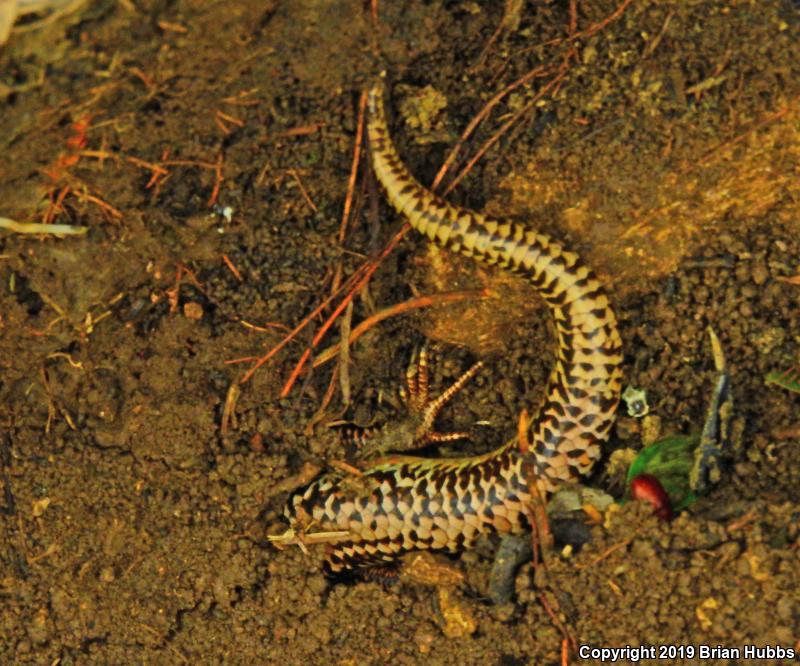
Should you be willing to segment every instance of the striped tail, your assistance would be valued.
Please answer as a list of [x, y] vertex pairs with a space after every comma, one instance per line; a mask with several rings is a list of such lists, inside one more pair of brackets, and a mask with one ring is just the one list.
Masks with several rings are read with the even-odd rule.
[[542, 491], [549, 493], [565, 481], [572, 481], [589, 473], [601, 452], [601, 444], [608, 438], [621, 392], [621, 343], [614, 314], [604, 289], [594, 274], [575, 253], [566, 250], [546, 236], [513, 223], [488, 218], [480, 214], [448, 203], [425, 188], [412, 176], [399, 157], [388, 133], [381, 86], [369, 91], [369, 113], [368, 130], [374, 169], [393, 207], [408, 220], [413, 227], [437, 245], [527, 277], [549, 307], [556, 326], [558, 350], [556, 361], [549, 377], [544, 402], [530, 426], [530, 438], [538, 484]]

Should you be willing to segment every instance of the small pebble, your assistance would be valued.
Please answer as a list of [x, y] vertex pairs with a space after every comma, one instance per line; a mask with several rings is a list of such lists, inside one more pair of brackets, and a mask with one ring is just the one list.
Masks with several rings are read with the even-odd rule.
[[414, 641], [417, 647], [419, 653], [424, 655], [429, 653], [432, 645], [435, 640], [434, 634], [426, 627], [421, 627], [414, 633]]
[[640, 431], [640, 422], [632, 417], [628, 417], [618, 416], [615, 424], [617, 435], [620, 439], [627, 440], [636, 438]]
[[645, 446], [652, 444], [660, 438], [662, 430], [662, 421], [660, 416], [652, 414], [644, 417], [642, 420], [641, 436], [642, 442]]
[[183, 311], [184, 315], [189, 319], [196, 320], [200, 320], [203, 316], [203, 310], [202, 306], [198, 303], [194, 302], [188, 302], [184, 304]]
[[473, 634], [477, 629], [477, 623], [467, 604], [452, 587], [439, 587], [437, 591], [437, 600], [442, 622], [442, 631], [447, 638], [463, 638]]
[[516, 612], [516, 605], [512, 602], [496, 605], [491, 608], [491, 614], [497, 621], [505, 623], [512, 620]]
[[751, 275], [753, 282], [757, 285], [761, 285], [765, 283], [769, 276], [768, 268], [763, 264], [757, 264], [752, 268]]
[[321, 595], [328, 587], [328, 583], [325, 577], [321, 574], [308, 576], [307, 584], [310, 591], [317, 595]]

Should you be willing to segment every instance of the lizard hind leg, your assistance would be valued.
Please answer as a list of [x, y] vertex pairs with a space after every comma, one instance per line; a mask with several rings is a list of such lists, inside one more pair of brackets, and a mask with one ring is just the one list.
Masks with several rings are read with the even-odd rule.
[[404, 446], [391, 450], [408, 450], [422, 448], [431, 444], [470, 438], [469, 433], [465, 431], [440, 432], [435, 429], [435, 422], [440, 412], [462, 389], [467, 382], [474, 377], [483, 366], [483, 362], [479, 361], [474, 364], [436, 398], [430, 397], [430, 356], [426, 345], [424, 345], [413, 353], [405, 377], [405, 383], [400, 390], [401, 399], [407, 411], [407, 417], [398, 422], [397, 426], [387, 428], [387, 433], [392, 430], [405, 431], [410, 441]]

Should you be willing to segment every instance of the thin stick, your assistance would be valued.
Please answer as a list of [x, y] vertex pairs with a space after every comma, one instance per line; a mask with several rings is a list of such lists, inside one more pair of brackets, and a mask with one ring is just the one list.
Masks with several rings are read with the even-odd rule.
[[319, 408], [311, 418], [306, 426], [305, 431], [306, 436], [310, 436], [314, 433], [314, 428], [324, 417], [328, 406], [332, 400], [337, 382], [339, 369], [336, 365], [333, 370], [329, 384]]
[[351, 390], [349, 369], [350, 361], [350, 338], [353, 308], [353, 302], [350, 301], [342, 318], [340, 324], [340, 336], [341, 342], [339, 350], [339, 371], [340, 387], [342, 395], [342, 404], [349, 405], [351, 398]]
[[62, 224], [32, 223], [19, 222], [5, 217], [0, 217], [0, 229], [5, 229], [12, 232], [30, 234], [82, 235], [88, 232], [88, 227]]
[[613, 545], [607, 549], [593, 560], [585, 564], [576, 564], [575, 569], [580, 570], [592, 567], [618, 550], [626, 547], [631, 544], [640, 531], [637, 529], [631, 536], [623, 541]]
[[577, 0], [570, 0], [569, 7], [569, 19], [568, 34], [571, 38], [574, 35], [577, 29]]
[[[301, 357], [279, 395], [282, 398], [286, 397], [309, 358], [312, 350], [319, 343], [338, 317], [355, 295], [372, 276], [385, 258], [394, 248], [411, 227], [407, 222], [391, 239], [376, 258], [369, 262], [365, 263], [366, 270], [362, 270], [363, 274], [352, 287], [319, 330], [312, 340], [311, 345], [306, 350]], [[288, 338], [267, 355], [272, 355], [288, 341]], [[250, 376], [254, 369], [247, 373], [246, 378]], [[329, 297], [325, 302], [329, 302], [334, 297]], [[298, 331], [302, 328], [298, 327]]]
[[462, 170], [444, 190], [443, 196], [445, 196], [454, 189], [469, 172], [472, 168], [497, 141], [518, 121], [520, 117], [529, 111], [533, 106], [537, 102], [551, 89], [557, 85], [566, 73], [566, 63], [562, 63], [559, 73], [537, 93], [535, 97], [518, 111], [505, 123], [501, 127], [498, 131], [485, 142], [473, 157], [469, 161]]
[[348, 182], [348, 186], [339, 233], [339, 243], [343, 245], [345, 238], [350, 216], [357, 175], [361, 157], [361, 150], [363, 138], [363, 130], [366, 112], [367, 95], [367, 91], [362, 91], [360, 96], [357, 126], [354, 151], [350, 174]]
[[313, 201], [310, 196], [303, 183], [297, 170], [295, 169], [289, 169], [288, 172], [294, 179], [297, 184], [304, 199], [314, 213], [318, 213], [318, 208]]
[[[317, 316], [335, 299], [339, 292], [337, 292], [327, 298], [310, 313], [280, 342], [268, 352], [264, 356], [260, 357], [241, 379], [239, 383], [244, 383], [248, 381], [257, 370], [284, 347]], [[362, 266], [358, 268], [347, 282], [341, 287], [340, 291], [349, 287], [359, 276], [364, 274], [370, 265], [369, 262], [365, 262]]]
[[[470, 290], [435, 294], [410, 299], [401, 303], [390, 306], [372, 315], [357, 325], [349, 335], [349, 344], [353, 344], [365, 333], [376, 325], [385, 320], [417, 309], [442, 306], [448, 304], [471, 299], [484, 299], [490, 297], [490, 292], [486, 290]], [[341, 343], [336, 343], [323, 351], [314, 359], [313, 366], [317, 367], [331, 360], [339, 351]]]
[[450, 151], [432, 184], [431, 189], [435, 191], [440, 184], [448, 170], [455, 160], [464, 143], [498, 103], [505, 97], [514, 90], [537, 76], [544, 75], [553, 69], [542, 66], [533, 69], [505, 88], [489, 100], [480, 111], [470, 122], [462, 133], [460, 139]]
[[240, 283], [244, 281], [242, 276], [240, 272], [227, 255], [223, 253], [222, 256], [223, 261], [231, 272]]

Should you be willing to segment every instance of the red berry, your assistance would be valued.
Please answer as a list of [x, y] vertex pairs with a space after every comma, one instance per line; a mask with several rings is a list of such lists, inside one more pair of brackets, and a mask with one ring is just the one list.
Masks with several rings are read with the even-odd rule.
[[635, 500], [645, 501], [651, 504], [654, 508], [654, 513], [663, 520], [668, 521], [674, 517], [669, 497], [663, 486], [656, 476], [649, 474], [639, 474], [631, 481], [631, 497]]

